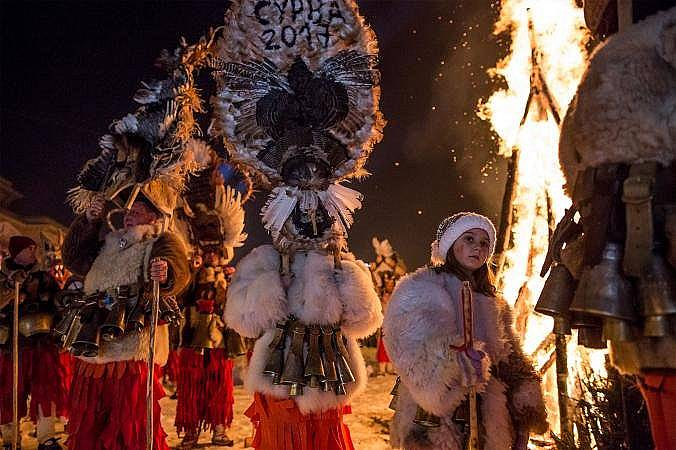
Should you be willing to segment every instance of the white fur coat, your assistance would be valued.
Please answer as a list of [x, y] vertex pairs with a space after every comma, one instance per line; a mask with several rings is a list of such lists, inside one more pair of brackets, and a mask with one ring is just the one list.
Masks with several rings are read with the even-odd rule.
[[560, 162], [567, 180], [567, 188], [571, 191], [577, 173], [589, 167], [595, 167], [607, 163], [654, 161], [666, 165], [674, 160], [676, 153], [676, 6], [669, 10], [650, 17], [611, 37], [595, 50], [562, 125], [559, 152]]
[[[383, 338], [389, 355], [401, 379], [397, 410], [391, 432], [392, 446], [408, 449], [462, 450], [462, 436], [452, 420], [453, 414], [473, 385], [482, 397], [481, 411], [486, 429], [484, 450], [505, 450], [510, 448], [515, 437], [515, 427], [510, 417], [513, 411], [533, 410], [536, 415], [544, 415], [544, 402], [537, 377], [523, 378], [513, 386], [489, 373], [490, 366], [506, 365], [510, 371], [514, 365], [532, 367], [524, 359], [513, 331], [510, 307], [502, 300], [473, 293], [474, 347], [485, 352], [480, 371], [473, 370], [469, 359], [464, 352], [452, 349], [463, 344], [463, 326], [461, 296], [462, 284], [458, 278], [446, 273], [437, 273], [427, 268], [422, 268], [401, 280], [392, 295], [383, 325]], [[418, 405], [441, 418], [441, 428], [426, 430], [412, 423]]]
[[356, 340], [371, 335], [381, 325], [382, 317], [379, 299], [374, 290], [369, 271], [357, 261], [343, 259], [341, 269], [334, 269], [333, 256], [314, 251], [295, 253], [291, 268], [294, 277], [285, 293], [280, 274], [280, 254], [270, 245], [264, 245], [254, 249], [240, 261], [227, 294], [225, 317], [226, 324], [245, 337], [258, 338], [245, 380], [245, 387], [252, 392], [258, 392], [278, 398], [287, 398], [289, 386], [273, 385], [270, 378], [262, 374], [270, 352], [268, 347], [274, 336], [277, 322], [283, 321], [292, 313], [303, 323], [326, 325], [340, 323], [341, 329], [348, 342], [349, 363], [357, 382], [346, 385], [347, 395], [340, 396], [317, 389], [305, 388], [303, 395], [294, 398], [302, 414], [322, 411], [348, 404], [353, 395], [364, 389], [367, 375], [364, 361]]

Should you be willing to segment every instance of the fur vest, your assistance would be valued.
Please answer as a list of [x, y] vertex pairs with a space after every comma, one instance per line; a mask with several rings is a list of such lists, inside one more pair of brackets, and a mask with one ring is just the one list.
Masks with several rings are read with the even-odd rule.
[[[474, 347], [487, 355], [482, 359], [480, 370], [475, 370], [465, 352], [452, 349], [464, 344], [461, 296], [462, 282], [453, 275], [422, 268], [401, 280], [392, 294], [383, 325], [383, 339], [389, 355], [401, 379], [397, 409], [391, 431], [391, 442], [395, 448], [414, 449], [461, 450], [463, 439], [460, 429], [452, 420], [453, 414], [468, 393], [471, 386], [475, 387], [481, 398], [481, 417], [485, 418], [484, 426], [488, 432], [480, 433], [484, 450], [503, 450], [510, 449], [518, 431], [545, 431], [547, 427], [544, 404], [538, 377], [520, 349], [520, 344], [513, 331], [511, 310], [503, 300], [473, 293]], [[441, 418], [441, 427], [427, 430], [412, 423], [418, 405]]]
[[589, 167], [596, 167], [609, 163], [631, 163], [643, 161], [656, 161], [667, 167], [674, 160], [676, 153], [676, 41], [676, 7], [650, 17], [609, 38], [595, 49], [562, 124], [559, 149], [560, 163], [566, 179], [568, 191], [572, 192], [577, 174]]
[[[141, 283], [141, 290], [149, 287], [149, 263], [152, 258], [160, 257], [166, 260], [169, 266], [169, 282], [161, 290], [162, 295], [176, 295], [188, 285], [190, 275], [184, 246], [178, 238], [170, 233], [161, 233], [158, 226], [151, 225], [139, 226], [108, 233], [100, 240], [100, 224], [88, 224], [84, 217], [79, 217], [71, 226], [64, 242], [63, 254], [65, 264], [77, 267], [80, 272], [86, 273], [84, 285], [86, 294], [126, 284]], [[115, 341], [102, 343], [97, 357], [78, 357], [90, 363], [105, 363], [128, 360], [146, 360], [149, 348], [149, 330], [145, 329], [138, 333], [130, 333]], [[169, 336], [167, 325], [160, 325], [157, 329], [155, 347], [156, 364], [165, 365], [168, 355]]]
[[339, 323], [343, 334], [347, 339], [348, 361], [357, 381], [346, 385], [347, 395], [339, 396], [332, 392], [323, 392], [319, 389], [305, 388], [303, 395], [294, 398], [302, 414], [327, 410], [348, 404], [353, 396], [364, 389], [367, 376], [364, 361], [356, 339], [367, 337], [377, 330], [382, 321], [380, 303], [367, 268], [358, 261], [343, 259], [341, 263], [342, 269], [334, 269], [333, 256], [314, 251], [295, 253], [291, 268], [293, 279], [285, 291], [280, 272], [280, 255], [270, 244], [256, 248], [240, 261], [227, 293], [225, 320], [227, 324], [241, 335], [250, 338], [259, 338], [256, 343], [245, 380], [245, 387], [252, 392], [258, 392], [278, 398], [288, 398], [289, 386], [273, 385], [271, 379], [262, 373], [270, 353], [269, 345], [274, 338], [276, 323], [285, 320], [291, 313], [305, 324], [329, 325]]

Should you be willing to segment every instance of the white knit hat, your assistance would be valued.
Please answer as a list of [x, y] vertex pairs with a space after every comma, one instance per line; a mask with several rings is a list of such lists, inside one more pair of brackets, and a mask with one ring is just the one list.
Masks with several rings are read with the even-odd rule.
[[483, 230], [488, 234], [490, 243], [490, 249], [489, 258], [494, 253], [496, 241], [496, 230], [492, 222], [486, 217], [477, 213], [467, 212], [459, 212], [443, 220], [437, 229], [436, 238], [431, 245], [431, 262], [435, 265], [441, 265], [445, 262], [447, 253], [457, 239], [468, 230], [477, 228]]

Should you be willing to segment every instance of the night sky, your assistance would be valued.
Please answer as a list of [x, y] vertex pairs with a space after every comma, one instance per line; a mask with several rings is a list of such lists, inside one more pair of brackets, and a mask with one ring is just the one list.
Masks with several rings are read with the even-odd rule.
[[[412, 268], [425, 263], [437, 224], [450, 213], [472, 208], [497, 220], [504, 183], [504, 161], [495, 155], [497, 145], [488, 126], [473, 114], [478, 100], [487, 98], [497, 85], [486, 73], [504, 53], [504, 44], [490, 32], [499, 10], [495, 1], [395, 1], [361, 0], [360, 9], [379, 37], [382, 80], [381, 108], [388, 122], [382, 142], [377, 145], [367, 166], [373, 176], [349, 186], [365, 194], [364, 207], [358, 212], [349, 239], [351, 250], [365, 261], [373, 258], [371, 236], [387, 238]], [[14, 205], [17, 212], [32, 215], [48, 215], [68, 225], [73, 216], [64, 202], [67, 189], [75, 184], [75, 176], [84, 162], [99, 153], [97, 142], [112, 121], [137, 108], [131, 98], [141, 81], [156, 77], [152, 64], [162, 48], [174, 49], [181, 35], [193, 43], [212, 26], [221, 26], [225, 1], [165, 2], [1, 2], [1, 70], [0, 175], [11, 180], [25, 198]], [[248, 206], [247, 227], [250, 237], [240, 256], [250, 248], [269, 241], [256, 214], [267, 194], [260, 191]]]

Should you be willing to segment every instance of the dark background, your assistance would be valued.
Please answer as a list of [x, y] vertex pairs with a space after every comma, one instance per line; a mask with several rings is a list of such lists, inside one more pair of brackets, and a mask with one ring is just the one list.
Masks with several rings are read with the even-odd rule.
[[[348, 241], [359, 258], [372, 260], [371, 236], [389, 239], [411, 268], [425, 264], [437, 224], [450, 213], [471, 208], [497, 220], [504, 183], [504, 161], [495, 155], [497, 146], [488, 125], [476, 118], [474, 111], [480, 98], [487, 98], [497, 85], [485, 73], [504, 53], [504, 44], [492, 34], [492, 26], [500, 10], [496, 1], [397, 1], [361, 0], [359, 8], [378, 35], [382, 78], [381, 108], [388, 122], [383, 141], [377, 145], [367, 166], [372, 176], [361, 182], [350, 184], [365, 195], [364, 207], [358, 213]], [[111, 122], [136, 108], [131, 98], [141, 81], [155, 77], [152, 63], [162, 48], [174, 49], [181, 35], [193, 43], [212, 26], [221, 26], [226, 1], [163, 2], [55, 2], [1, 2], [1, 65], [0, 176], [8, 178], [25, 197], [13, 206], [21, 214], [51, 216], [67, 225], [73, 216], [64, 202], [67, 189], [75, 184], [75, 175], [85, 161], [99, 153], [97, 141]], [[247, 209], [247, 230], [251, 236], [239, 256], [252, 247], [268, 241], [257, 214], [266, 194], [259, 191]]]

